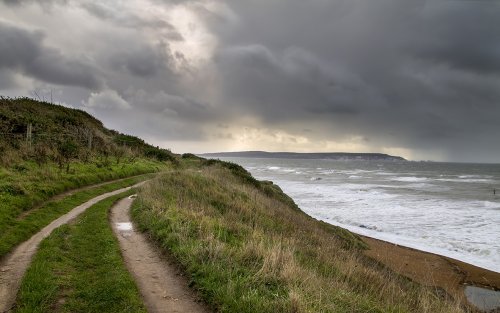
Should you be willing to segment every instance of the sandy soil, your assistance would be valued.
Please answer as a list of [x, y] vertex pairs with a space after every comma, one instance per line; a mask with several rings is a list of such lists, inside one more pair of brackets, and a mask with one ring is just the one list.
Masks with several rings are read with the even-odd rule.
[[369, 245], [370, 249], [366, 250], [365, 254], [383, 263], [396, 272], [410, 278], [415, 281], [428, 286], [435, 286], [440, 287], [456, 299], [465, 299], [464, 290], [465, 285], [470, 285], [484, 287], [494, 290], [500, 290], [500, 273], [491, 271], [481, 268], [450, 258], [405, 247], [379, 240], [363, 236], [363, 240]]
[[188, 286], [187, 281], [175, 265], [167, 260], [158, 250], [155, 246], [150, 243], [144, 234], [134, 229], [129, 214], [130, 207], [133, 200], [130, 196], [120, 201], [112, 208], [110, 218], [113, 229], [119, 241], [123, 256], [127, 267], [136, 281], [142, 295], [147, 308], [150, 313], [168, 313], [172, 312], [187, 313], [200, 313], [209, 312], [198, 298]]
[[88, 208], [98, 202], [109, 197], [123, 192], [130, 189], [144, 184], [144, 181], [133, 186], [124, 188], [103, 194], [92, 199], [76, 207], [66, 214], [53, 221], [32, 237], [18, 246], [10, 253], [3, 258], [0, 263], [0, 313], [10, 312], [15, 301], [16, 295], [20, 285], [23, 276], [30, 263], [32, 258], [36, 251], [41, 241], [48, 236], [55, 229], [60, 226], [69, 222], [74, 219]]

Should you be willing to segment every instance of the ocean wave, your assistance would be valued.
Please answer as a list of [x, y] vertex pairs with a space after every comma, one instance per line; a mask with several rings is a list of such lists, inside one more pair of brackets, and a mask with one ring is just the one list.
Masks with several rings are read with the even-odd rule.
[[493, 209], [500, 209], [500, 202], [488, 201], [482, 201], [482, 205], [484, 208]]
[[494, 181], [490, 179], [478, 178], [475, 179], [471, 178], [468, 179], [464, 178], [440, 178], [435, 180], [438, 180], [436, 181], [450, 182], [454, 182], [473, 183], [479, 183], [488, 182], [492, 182]]
[[388, 172], [375, 172], [376, 175], [385, 176], [392, 176], [396, 175], [396, 173]]
[[463, 179], [479, 179], [490, 178], [493, 176], [489, 175], [459, 175], [458, 178]]
[[423, 170], [411, 163], [406, 167], [388, 165], [372, 172], [373, 166], [362, 167], [361, 171], [342, 165], [318, 162], [312, 165], [308, 160], [302, 164], [294, 161], [277, 166], [273, 164], [262, 164], [259, 179], [272, 180], [291, 196], [304, 211], [314, 217], [349, 229], [355, 232], [403, 245], [451, 257], [500, 272], [500, 245], [496, 239], [500, 237], [500, 196], [496, 199], [492, 193], [495, 186], [500, 194], [500, 176], [494, 167], [491, 171], [492, 175], [488, 176], [488, 172], [479, 172], [472, 168], [456, 170], [445, 167], [439, 169], [438, 164], [425, 164]]
[[426, 181], [429, 179], [425, 177], [418, 177], [410, 176], [408, 177], [396, 177], [391, 179], [392, 181], [407, 182], [419, 182]]

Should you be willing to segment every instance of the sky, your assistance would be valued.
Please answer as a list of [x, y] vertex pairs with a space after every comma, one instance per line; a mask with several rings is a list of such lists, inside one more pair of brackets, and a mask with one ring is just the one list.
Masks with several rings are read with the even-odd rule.
[[140, 137], [151, 143], [179, 153], [254, 150], [310, 152], [382, 152], [417, 160], [500, 163], [500, 0], [229, 0], [104, 0], [100, 1], [72, 0], [0, 0], [0, 95], [12, 97], [29, 96], [84, 110], [102, 120], [107, 127]]

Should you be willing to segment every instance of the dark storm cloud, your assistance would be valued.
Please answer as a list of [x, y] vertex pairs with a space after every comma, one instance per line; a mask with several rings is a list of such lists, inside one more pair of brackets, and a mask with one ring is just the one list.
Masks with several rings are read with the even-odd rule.
[[455, 68], [478, 73], [495, 74], [500, 74], [500, 61], [498, 57], [500, 50], [500, 32], [498, 26], [498, 21], [500, 9], [500, 3], [496, 1], [452, 1], [448, 3], [443, 1], [437, 3], [432, 11], [426, 14], [426, 22], [422, 26], [426, 36], [420, 36], [411, 44], [410, 53], [413, 51], [415, 55], [436, 63], [445, 64]]
[[[98, 25], [94, 28], [74, 27], [72, 31], [83, 35], [81, 47], [66, 48], [64, 44], [49, 47], [46, 38], [52, 34], [43, 27], [55, 16], [45, 15], [34, 21], [32, 10], [24, 16], [26, 24], [38, 25], [44, 33], [28, 31], [11, 19], [10, 24], [0, 23], [0, 85], [16, 86], [18, 73], [61, 86], [61, 96], [66, 102], [80, 103], [105, 121], [117, 125], [128, 116], [135, 116], [137, 124], [126, 126], [136, 134], [169, 140], [197, 140], [202, 143], [212, 136], [220, 139], [239, 138], [230, 131], [247, 128], [285, 132], [292, 142], [300, 142], [292, 136], [304, 136], [311, 142], [358, 140], [369, 150], [396, 148], [409, 150], [419, 157], [458, 160], [498, 161], [500, 130], [500, 1], [434, 0], [284, 0], [262, 1], [151, 0], [144, 3], [113, 1], [98, 2], [52, 0], [52, 9], [73, 14], [78, 11]], [[21, 20], [24, 7], [34, 9], [34, 0], [4, 0], [5, 7], [17, 9]], [[83, 62], [75, 53], [80, 49], [90, 56]], [[180, 8], [176, 15], [167, 14]], [[192, 15], [182, 15], [185, 9]]]
[[233, 104], [238, 98], [242, 110], [263, 118], [269, 125], [286, 124], [293, 122], [330, 123], [337, 137], [354, 133], [369, 135], [374, 143], [418, 149], [442, 149], [448, 158], [457, 151], [473, 150], [500, 153], [500, 148], [489, 145], [479, 149], [479, 142], [494, 142], [500, 135], [500, 129], [497, 125], [500, 117], [500, 82], [499, 78], [500, 52], [500, 4], [495, 1], [322, 1], [309, 2], [297, 1], [275, 1], [271, 3], [259, 3], [243, 1], [231, 2], [231, 7], [239, 15], [239, 21], [230, 28], [214, 21], [212, 28], [220, 34], [224, 48], [216, 60], [224, 79], [225, 91]]
[[101, 84], [97, 76], [97, 71], [89, 65], [78, 60], [69, 58], [63, 55], [59, 50], [45, 46], [43, 43], [43, 34], [40, 32], [32, 32], [4, 23], [0, 22], [0, 69], [20, 70], [25, 74], [50, 83], [85, 87], [91, 89], [99, 88]]
[[300, 49], [289, 49], [282, 55], [276, 56], [263, 46], [257, 45], [228, 48], [215, 57], [225, 83], [224, 88], [225, 94], [235, 102], [245, 102], [246, 106], [242, 109], [261, 110], [263, 119], [276, 119], [287, 118], [292, 115], [298, 117], [302, 114], [310, 114], [328, 112], [334, 114], [358, 114], [357, 108], [351, 104], [349, 97], [356, 96], [356, 93], [361, 92], [359, 83], [347, 75], [343, 76], [342, 69], [328, 68], [320, 63], [315, 57]]

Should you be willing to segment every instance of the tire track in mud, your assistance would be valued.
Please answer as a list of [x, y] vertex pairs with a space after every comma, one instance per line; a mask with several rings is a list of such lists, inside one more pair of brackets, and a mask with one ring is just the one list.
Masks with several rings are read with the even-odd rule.
[[124, 260], [127, 267], [136, 281], [144, 300], [148, 312], [153, 313], [205, 313], [210, 312], [202, 303], [192, 290], [188, 286], [186, 279], [180, 275], [176, 266], [169, 263], [162, 255], [154, 245], [150, 243], [144, 234], [134, 229], [129, 213], [131, 205], [133, 201], [133, 195], [120, 201], [111, 209], [110, 220], [114, 233], [118, 239]]
[[13, 307], [20, 284], [25, 272], [30, 264], [33, 256], [36, 252], [41, 241], [52, 233], [56, 228], [69, 222], [74, 219], [88, 208], [102, 200], [126, 191], [132, 188], [138, 187], [146, 182], [141, 182], [134, 185], [103, 194], [92, 199], [76, 207], [69, 212], [56, 219], [26, 241], [17, 246], [14, 250], [5, 256], [0, 263], [0, 313], [10, 312]]

